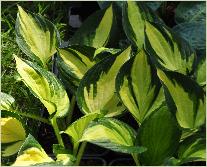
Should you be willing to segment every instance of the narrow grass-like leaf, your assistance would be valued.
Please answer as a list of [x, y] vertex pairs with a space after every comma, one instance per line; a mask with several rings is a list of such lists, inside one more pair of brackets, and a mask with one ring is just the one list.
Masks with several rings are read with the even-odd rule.
[[0, 92], [0, 96], [1, 102], [0, 110], [12, 111], [13, 110], [13, 106], [12, 105], [15, 101], [15, 100], [12, 96], [2, 92]]
[[107, 45], [106, 44], [108, 43], [110, 36], [113, 24], [113, 17], [114, 19], [112, 5], [107, 8], [108, 9], [100, 10], [98, 11], [93, 14], [87, 18], [80, 28], [76, 31], [74, 35], [70, 40], [71, 44], [76, 45], [83, 45], [90, 46], [96, 48], [102, 47]]
[[88, 127], [89, 123], [98, 117], [99, 117], [100, 114], [96, 113], [91, 113], [89, 114], [88, 114], [80, 118], [71, 124], [64, 132], [65, 133], [72, 137], [72, 140], [74, 144], [78, 143], [79, 141], [82, 137], [84, 130]]
[[104, 59], [92, 67], [85, 75], [81, 81], [77, 91], [77, 100], [79, 107], [85, 114], [98, 111], [102, 113], [106, 114], [106, 116], [112, 116], [117, 115], [124, 111], [126, 109], [125, 108], [120, 102], [117, 95], [115, 93], [115, 78], [118, 72], [121, 67], [130, 57], [131, 48], [130, 47], [119, 53], [115, 55], [110, 56]]
[[110, 118], [103, 118], [101, 119], [100, 119], [96, 122], [92, 123], [85, 131], [80, 141], [85, 141], [93, 143], [105, 148], [115, 151], [126, 153], [141, 153], [147, 150], [146, 149], [146, 148], [134, 145], [135, 137], [136, 137], [136, 133], [133, 128], [132, 128], [123, 122]]
[[28, 56], [35, 60], [40, 64], [41, 64], [45, 67], [46, 67], [48, 62], [53, 54], [56, 52], [57, 38], [57, 32], [55, 27], [51, 22], [40, 15], [25, 12], [22, 8], [22, 7], [18, 6], [18, 10], [19, 10], [17, 17], [16, 24], [16, 39], [19, 46], [24, 53]]
[[184, 40], [180, 38], [166, 27], [157, 24], [146, 22], [146, 30], [145, 28], [146, 36], [145, 47], [146, 49], [149, 53], [152, 59], [156, 64], [162, 68], [172, 71], [175, 71], [184, 74], [188, 74], [192, 72], [195, 59], [196, 56], [194, 52], [188, 43]]
[[181, 131], [179, 130], [177, 122], [172, 113], [170, 113], [166, 105], [164, 105], [161, 107], [146, 119], [141, 125], [138, 131], [137, 142], [137, 144], [147, 148], [147, 151], [139, 155], [139, 158], [142, 165], [162, 165], [165, 159], [172, 156], [175, 152], [179, 144], [180, 137], [181, 135]]
[[205, 123], [205, 111], [206, 111], [205, 107], [206, 105], [205, 94], [202, 89], [196, 82], [184, 75], [178, 73], [172, 72], [164, 72], [160, 70], [158, 70], [158, 75], [160, 79], [166, 87], [170, 94], [175, 105], [177, 110], [176, 115], [178, 121], [181, 127], [186, 128], [194, 129], [198, 128]]
[[151, 64], [150, 63], [146, 53], [143, 49], [137, 55], [133, 57], [122, 66], [118, 75], [117, 74], [116, 83], [116, 91], [118, 92], [121, 99], [124, 104], [132, 114], [134, 116], [138, 123], [142, 123], [144, 119], [150, 115], [155, 109], [160, 107], [160, 106], [165, 100], [164, 93], [162, 89], [160, 89], [161, 85], [158, 80], [155, 69], [153, 69]]
[[155, 13], [154, 13], [142, 2], [133, 1], [123, 2], [123, 20], [122, 18], [123, 26], [124, 30], [128, 38], [134, 45], [140, 49], [143, 47], [145, 39], [144, 30], [145, 24], [145, 20], [152, 21], [157, 21], [159, 20]]
[[180, 143], [180, 146], [178, 150], [178, 157], [181, 161], [181, 163], [185, 163], [195, 161], [205, 161], [206, 159], [206, 142], [205, 138], [197, 134], [189, 137], [184, 140], [184, 141]]
[[18, 72], [22, 78], [23, 81], [26, 85], [36, 97], [40, 99], [40, 100], [44, 105], [47, 109], [50, 115], [56, 112], [56, 117], [61, 117], [65, 116], [68, 112], [69, 106], [69, 99], [66, 92], [64, 88], [58, 79], [57, 79], [55, 75], [48, 71], [38, 66], [33, 63], [28, 61], [24, 61], [17, 57], [15, 57], [16, 61], [17, 69]]

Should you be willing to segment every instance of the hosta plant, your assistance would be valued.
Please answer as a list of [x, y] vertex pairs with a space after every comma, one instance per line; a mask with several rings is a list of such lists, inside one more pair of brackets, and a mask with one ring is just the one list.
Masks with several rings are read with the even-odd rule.
[[[205, 112], [206, 108], [205, 85], [205, 61], [197, 61], [196, 53], [186, 40], [181, 37], [166, 25], [156, 13], [143, 2], [130, 2], [112, 3], [88, 17], [70, 40], [68, 47], [62, 47], [56, 27], [48, 20], [42, 16], [25, 10], [18, 6], [19, 11], [16, 22], [16, 37], [18, 45], [27, 56], [27, 60], [20, 59], [14, 52], [15, 64], [21, 80], [25, 84], [35, 97], [41, 101], [48, 113], [48, 117], [43, 118], [29, 113], [29, 111], [23, 112], [18, 111], [18, 105], [10, 95], [1, 93], [1, 109], [4, 116], [1, 120], [3, 149], [2, 156], [18, 155], [12, 166], [43, 165], [79, 165], [87, 143], [89, 142], [113, 151], [131, 155], [137, 165], [180, 165], [194, 161], [205, 161]], [[27, 128], [22, 121], [22, 117], [28, 117], [52, 126], [58, 142], [53, 144], [53, 157], [49, 156]], [[117, 36], [118, 25], [122, 25], [125, 37], [132, 45], [122, 48], [113, 48], [113, 42], [119, 43]], [[126, 123], [128, 118], [120, 119], [126, 112], [130, 113], [137, 123], [133, 126]], [[73, 120], [77, 112], [74, 108], [76, 102], [82, 114], [80, 118]], [[122, 23], [116, 16], [122, 13]], [[11, 126], [15, 124], [17, 128], [15, 132]], [[68, 138], [62, 137], [68, 134]]]

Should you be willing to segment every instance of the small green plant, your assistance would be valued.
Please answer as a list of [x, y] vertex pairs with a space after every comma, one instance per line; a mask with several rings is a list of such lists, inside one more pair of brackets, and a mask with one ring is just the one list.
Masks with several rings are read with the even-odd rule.
[[[85, 149], [87, 141], [113, 151], [130, 154], [133, 158], [137, 166], [144, 165], [180, 165], [194, 161], [205, 161], [205, 134], [204, 136], [206, 103], [205, 90], [205, 61], [197, 62], [197, 55], [190, 45], [186, 41], [164, 24], [161, 18], [155, 14], [153, 10], [146, 6], [144, 2], [131, 2], [123, 2], [117, 7], [116, 2], [111, 4], [89, 16], [70, 40], [69, 46], [63, 48], [56, 27], [48, 20], [39, 14], [30, 13], [18, 5], [19, 10], [16, 22], [16, 39], [19, 47], [31, 60], [20, 59], [15, 52], [16, 68], [21, 80], [29, 89], [35, 97], [39, 99], [48, 111], [48, 118], [39, 117], [28, 112], [24, 113], [19, 112], [14, 99], [8, 95], [1, 92], [1, 109], [4, 115], [1, 124], [4, 133], [8, 133], [10, 137], [2, 136], [3, 150], [3, 156], [9, 156], [18, 153], [13, 166], [42, 165], [79, 165]], [[21, 120], [21, 115], [53, 126], [58, 143], [53, 143], [53, 153], [56, 158], [49, 157], [37, 140], [27, 131], [27, 127]], [[113, 48], [114, 42], [119, 43], [120, 39], [117, 35], [119, 24], [123, 26], [123, 31], [131, 45], [124, 48]], [[124, 120], [120, 121], [118, 116], [122, 115], [128, 111], [137, 122], [136, 129], [128, 125]], [[72, 119], [76, 112], [74, 108], [76, 102], [83, 115], [72, 123]], [[12, 130], [12, 123], [18, 127], [19, 134]], [[123, 14], [122, 24], [118, 22], [121, 9]], [[63, 138], [63, 134], [67, 134], [70, 139]], [[55, 66], [58, 73], [52, 73]]]

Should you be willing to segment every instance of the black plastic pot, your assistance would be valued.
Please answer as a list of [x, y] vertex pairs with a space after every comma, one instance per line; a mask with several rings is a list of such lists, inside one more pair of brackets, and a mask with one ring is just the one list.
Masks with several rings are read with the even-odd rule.
[[103, 158], [99, 157], [83, 157], [81, 160], [81, 161], [79, 165], [82, 166], [106, 166], [107, 164], [107, 163]]
[[119, 158], [112, 160], [109, 164], [109, 166], [136, 166], [136, 165], [132, 158]]
[[109, 153], [109, 150], [103, 148], [93, 144], [87, 143], [87, 144], [84, 155], [86, 157], [102, 157]]

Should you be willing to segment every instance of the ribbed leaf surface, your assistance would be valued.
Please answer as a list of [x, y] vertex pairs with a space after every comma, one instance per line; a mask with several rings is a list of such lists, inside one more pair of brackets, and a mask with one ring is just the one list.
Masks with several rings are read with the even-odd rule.
[[180, 137], [181, 135], [181, 131], [180, 131], [176, 120], [172, 114], [169, 111], [166, 105], [164, 105], [161, 107], [146, 119], [141, 125], [138, 131], [137, 142], [137, 144], [147, 148], [147, 151], [139, 155], [139, 158], [142, 165], [162, 165], [165, 159], [172, 156], [175, 152], [179, 144]]

